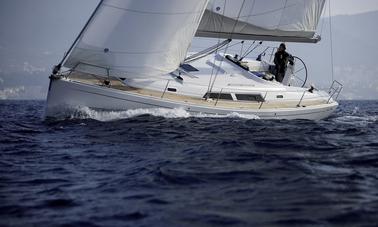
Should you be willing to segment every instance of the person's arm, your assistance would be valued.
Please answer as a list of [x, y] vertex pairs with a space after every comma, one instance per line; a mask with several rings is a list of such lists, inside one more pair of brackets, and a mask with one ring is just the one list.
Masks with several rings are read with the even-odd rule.
[[294, 57], [290, 54], [289, 53], [288, 60], [290, 64], [290, 65], [294, 65]]
[[290, 54], [286, 52], [285, 51], [284, 60], [284, 66], [286, 67], [288, 63], [290, 56]]

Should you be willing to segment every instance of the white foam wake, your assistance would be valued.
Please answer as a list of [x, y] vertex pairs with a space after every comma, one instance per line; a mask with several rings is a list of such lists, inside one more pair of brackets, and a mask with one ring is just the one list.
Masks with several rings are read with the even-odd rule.
[[92, 119], [100, 121], [111, 121], [130, 118], [135, 117], [142, 115], [149, 115], [158, 117], [171, 118], [184, 118], [195, 117], [206, 118], [204, 117], [213, 118], [232, 118], [255, 119], [259, 119], [259, 117], [255, 115], [251, 114], [242, 114], [234, 112], [226, 115], [218, 115], [198, 113], [191, 113], [181, 108], [170, 109], [162, 108], [135, 109], [131, 110], [119, 111], [102, 111], [96, 110], [86, 107], [76, 107], [70, 114], [70, 118], [75, 119]]

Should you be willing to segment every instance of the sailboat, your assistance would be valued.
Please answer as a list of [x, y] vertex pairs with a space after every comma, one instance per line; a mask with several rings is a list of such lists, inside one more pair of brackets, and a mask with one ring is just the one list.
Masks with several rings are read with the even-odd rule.
[[[326, 0], [289, 0], [285, 1], [269, 0], [194, 0], [188, 1], [166, 0], [101, 0], [78, 36], [60, 62], [55, 66], [51, 75], [47, 99], [46, 116], [51, 117], [79, 107], [86, 107], [97, 110], [113, 111], [152, 108], [182, 109], [191, 113], [199, 113], [211, 115], [226, 115], [232, 113], [255, 115], [262, 119], [307, 119], [316, 120], [326, 118], [332, 114], [338, 106], [337, 98], [343, 86], [335, 80], [329, 91], [321, 91], [304, 83], [300, 85], [292, 83], [297, 67], [295, 59], [288, 64], [284, 81], [280, 82], [276, 81], [272, 72], [274, 65], [270, 60], [262, 59], [268, 48], [255, 59], [226, 52], [232, 40], [251, 41], [249, 52], [264, 41], [316, 43], [321, 39], [315, 32]], [[216, 44], [196, 53], [188, 53], [193, 39], [202, 37], [216, 40]]]

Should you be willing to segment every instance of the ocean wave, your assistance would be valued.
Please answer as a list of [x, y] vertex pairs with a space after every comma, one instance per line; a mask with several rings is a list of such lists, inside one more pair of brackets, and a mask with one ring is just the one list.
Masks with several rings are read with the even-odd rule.
[[259, 119], [258, 115], [248, 114], [242, 114], [234, 112], [230, 113], [226, 115], [219, 115], [200, 113], [192, 113], [185, 110], [181, 108], [170, 109], [164, 108], [154, 108], [138, 109], [134, 109], [122, 111], [111, 111], [95, 110], [88, 107], [76, 107], [71, 109], [69, 115], [71, 119], [91, 119], [101, 121], [112, 121], [124, 119], [131, 118], [143, 115], [149, 115], [157, 117], [172, 118], [187, 118], [191, 117], [206, 118], [231, 118], [254, 119]]
[[264, 226], [306, 226], [313, 225], [368, 226], [378, 222], [378, 174], [378, 123], [378, 101], [342, 101], [337, 112], [327, 119], [319, 121], [295, 120], [291, 121], [249, 120], [242, 119], [254, 116], [233, 113], [225, 116], [217, 116], [188, 112], [183, 109], [144, 109], [124, 111], [105, 111], [84, 107], [65, 112], [63, 108], [59, 109], [51, 121], [39, 118], [44, 112], [45, 101], [18, 101], [10, 100], [0, 102], [0, 134], [1, 165], [0, 184], [1, 197], [0, 212], [0, 226], [50, 225], [55, 226]]
[[333, 119], [336, 123], [349, 124], [362, 124], [364, 125], [373, 123], [377, 122], [378, 118], [378, 116], [377, 115], [363, 116], [350, 115], [347, 115], [343, 116], [337, 117]]

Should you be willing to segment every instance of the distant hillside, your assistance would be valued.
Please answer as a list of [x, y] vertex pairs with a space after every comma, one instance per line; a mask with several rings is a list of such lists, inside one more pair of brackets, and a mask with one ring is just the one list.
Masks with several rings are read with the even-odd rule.
[[48, 0], [29, 1], [21, 0], [2, 0], [0, 3], [0, 99], [10, 98], [31, 99], [45, 99], [48, 85], [48, 79], [52, 66], [58, 62], [77, 35], [96, 5], [98, 1], [88, 0], [80, 0], [79, 2], [75, 0], [56, 1]]
[[1, 0], [0, 5], [0, 70], [8, 72], [13, 72], [19, 70], [23, 71], [25, 61], [36, 67], [41, 68], [51, 68], [51, 65], [59, 60], [80, 31], [96, 4], [96, 1], [90, 0], [80, 0], [81, 4], [77, 4], [75, 0], [56, 1], [46, 0], [31, 1], [17, 0]]
[[[378, 69], [377, 60], [378, 44], [377, 40], [378, 34], [378, 30], [375, 23], [378, 21], [378, 11], [367, 13], [349, 16], [338, 16], [331, 18], [332, 23], [334, 63], [335, 69], [335, 78], [343, 83], [345, 87], [342, 97], [349, 99], [378, 99]], [[324, 42], [321, 46], [324, 51], [329, 51], [330, 46], [329, 41], [328, 26], [327, 28]], [[329, 23], [328, 19], [325, 19], [325, 24]]]

